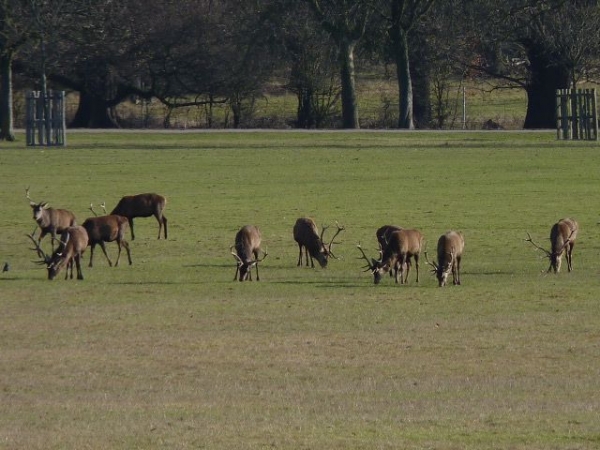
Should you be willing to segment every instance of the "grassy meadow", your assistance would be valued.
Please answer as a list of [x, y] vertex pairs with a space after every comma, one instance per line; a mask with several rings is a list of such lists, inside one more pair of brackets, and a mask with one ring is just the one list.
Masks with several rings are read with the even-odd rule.
[[[254, 132], [183, 133], [68, 133], [68, 148], [26, 148], [22, 134], [16, 143], [0, 143], [0, 265], [8, 261], [11, 269], [0, 276], [0, 449], [518, 449], [595, 449], [600, 445], [600, 240], [598, 197], [600, 153], [599, 143], [557, 141], [554, 132]], [[35, 228], [25, 190], [29, 185], [32, 199], [74, 211], [80, 222], [90, 215], [90, 202], [111, 209], [122, 195], [153, 191], [167, 196], [168, 240], [157, 240], [158, 224], [153, 218], [135, 220], [136, 240], [130, 241], [133, 263], [111, 268], [98, 248], [93, 268], [83, 267], [85, 280], [47, 280], [25, 235]], [[388, 223], [421, 229], [432, 255], [438, 236], [452, 227], [465, 235], [462, 286], [440, 288], [423, 261], [418, 285], [412, 270], [407, 286], [386, 278], [377, 286], [363, 269], [356, 243], [377, 257], [376, 228]], [[291, 233], [297, 216], [313, 216], [318, 224], [346, 226], [333, 248], [340, 260], [332, 260], [327, 269], [296, 268], [298, 250]], [[580, 225], [572, 273], [548, 274], [545, 255], [523, 240], [528, 234], [547, 249], [550, 226], [564, 215], [576, 218]], [[232, 282], [236, 264], [229, 250], [237, 230], [246, 223], [260, 226], [268, 256], [260, 267], [261, 282]], [[108, 244], [109, 255], [116, 257], [116, 244]]]

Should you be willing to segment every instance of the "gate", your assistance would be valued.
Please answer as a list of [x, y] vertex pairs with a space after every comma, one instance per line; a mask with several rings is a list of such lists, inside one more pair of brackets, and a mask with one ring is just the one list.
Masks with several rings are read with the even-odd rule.
[[557, 139], [582, 140], [598, 140], [598, 125], [596, 105], [596, 96], [595, 89], [561, 89], [556, 91]]
[[26, 97], [26, 140], [27, 146], [66, 146], [66, 135], [64, 91], [48, 91], [45, 99], [40, 91], [30, 91]]

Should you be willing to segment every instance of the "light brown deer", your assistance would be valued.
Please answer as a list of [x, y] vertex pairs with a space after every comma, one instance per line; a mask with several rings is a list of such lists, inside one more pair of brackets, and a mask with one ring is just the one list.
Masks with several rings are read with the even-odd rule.
[[[396, 273], [396, 283], [404, 284], [408, 282], [408, 278], [411, 258], [414, 258], [416, 270], [416, 282], [419, 283], [419, 258], [422, 246], [423, 237], [420, 231], [415, 229], [402, 229], [390, 233], [388, 244], [382, 255], [381, 260], [369, 259], [364, 252], [359, 243], [358, 247], [367, 263], [368, 270], [372, 272], [374, 276], [374, 283], [379, 284], [383, 274], [387, 272], [392, 268], [397, 268]], [[403, 274], [406, 269], [406, 275]]]
[[133, 219], [137, 217], [147, 217], [154, 216], [159, 224], [158, 239], [160, 239], [161, 231], [164, 226], [164, 238], [167, 239], [167, 219], [163, 214], [166, 204], [166, 198], [160, 195], [153, 193], [147, 193], [130, 196], [123, 196], [114, 209], [111, 211], [110, 215], [119, 215], [127, 218], [131, 232], [131, 239], [135, 240], [134, 232]]
[[73, 262], [75, 263], [77, 271], [77, 279], [84, 280], [81, 268], [81, 259], [84, 252], [88, 245], [88, 236], [86, 230], [81, 226], [73, 226], [65, 229], [61, 234], [60, 243], [56, 251], [50, 256], [46, 255], [41, 248], [39, 244], [32, 235], [27, 235], [32, 241], [36, 248], [34, 249], [42, 259], [41, 263], [46, 264], [49, 280], [53, 280], [58, 275], [62, 268], [66, 267], [65, 280], [69, 275], [69, 267], [70, 269], [70, 278], [73, 279]]
[[123, 246], [127, 253], [129, 265], [132, 265], [132, 261], [128, 242], [124, 238], [128, 223], [128, 218], [117, 215], [106, 215], [93, 217], [86, 219], [82, 225], [86, 230], [88, 234], [89, 242], [91, 249], [89, 267], [93, 267], [93, 257], [95, 245], [99, 244], [111, 268], [113, 264], [106, 251], [105, 242], [111, 242], [116, 241], [118, 246], [118, 255], [115, 264], [117, 267], [119, 262]]
[[449, 274], [452, 273], [454, 285], [460, 285], [460, 268], [464, 247], [464, 237], [461, 232], [449, 231], [438, 238], [437, 249], [437, 261], [429, 262], [427, 256], [427, 252], [425, 252], [426, 261], [433, 267], [433, 271], [436, 275], [440, 288], [446, 285]]
[[550, 261], [550, 265], [546, 272], [550, 272], [552, 270], [556, 273], [560, 272], [563, 253], [565, 253], [569, 272], [573, 270], [572, 261], [572, 254], [578, 231], [578, 223], [574, 220], [570, 218], [563, 218], [553, 225], [550, 232], [551, 252], [534, 243], [529, 232], [526, 240], [537, 248], [545, 252]]
[[323, 242], [323, 236], [328, 227], [324, 227], [319, 235], [317, 226], [313, 219], [304, 217], [297, 220], [293, 228], [293, 236], [299, 247], [299, 254], [297, 266], [302, 266], [302, 260], [303, 248], [305, 254], [306, 266], [308, 266], [310, 256], [310, 264], [314, 269], [314, 263], [313, 258], [316, 259], [322, 268], [327, 266], [329, 257], [336, 258], [332, 251], [332, 247], [334, 240], [345, 228], [336, 223], [337, 229], [330, 242], [326, 246]]
[[[33, 218], [38, 225], [41, 231], [37, 243], [39, 247], [41, 240], [49, 233], [52, 239], [51, 242], [52, 250], [54, 253], [54, 242], [61, 233], [69, 227], [77, 225], [75, 216], [72, 212], [65, 209], [56, 209], [49, 207], [47, 202], [36, 203], [30, 199], [29, 186], [26, 190], [26, 198], [30, 201], [30, 205], [33, 211]], [[34, 229], [32, 235], [36, 234]]]
[[[236, 270], [234, 277], [234, 282], [238, 277], [239, 272], [239, 282], [247, 280], [252, 281], [251, 270], [253, 266], [256, 268], [256, 280], [260, 281], [258, 269], [258, 263], [264, 260], [268, 254], [260, 248], [261, 242], [261, 234], [259, 229], [252, 225], [245, 225], [236, 233], [235, 240], [235, 245], [231, 247], [231, 253], [237, 261]], [[264, 255], [262, 259], [259, 259], [259, 255], [262, 250]]]

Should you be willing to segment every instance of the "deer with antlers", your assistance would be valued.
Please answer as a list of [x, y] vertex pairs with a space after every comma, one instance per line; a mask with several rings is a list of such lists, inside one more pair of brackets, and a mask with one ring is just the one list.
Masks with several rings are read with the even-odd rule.
[[336, 223], [337, 230], [328, 244], [324, 244], [323, 239], [325, 231], [330, 227], [324, 226], [319, 236], [317, 224], [310, 218], [298, 218], [293, 228], [293, 236], [299, 247], [299, 254], [297, 266], [301, 266], [302, 262], [303, 248], [307, 267], [310, 259], [310, 264], [314, 269], [314, 263], [313, 258], [316, 259], [322, 268], [326, 267], [328, 262], [329, 257], [336, 258], [332, 251], [332, 247], [334, 240], [345, 228]]
[[[54, 252], [54, 242], [61, 233], [69, 227], [77, 225], [75, 216], [72, 212], [65, 209], [56, 209], [49, 207], [47, 202], [42, 202], [38, 203], [33, 201], [30, 196], [30, 188], [26, 187], [26, 198], [30, 201], [30, 205], [33, 211], [33, 217], [41, 231], [37, 241], [37, 248], [41, 244], [41, 240], [48, 234], [51, 234], [51, 239], [52, 252]], [[36, 233], [34, 229], [32, 236]]]
[[532, 241], [531, 235], [527, 232], [528, 238], [524, 240], [529, 242], [538, 249], [545, 252], [550, 261], [550, 265], [546, 272], [548, 273], [552, 270], [556, 273], [560, 272], [563, 254], [566, 254], [567, 265], [569, 273], [573, 270], [572, 261], [572, 254], [578, 231], [578, 223], [574, 220], [570, 218], [563, 218], [553, 225], [550, 232], [551, 250], [550, 252]]
[[50, 256], [46, 255], [32, 234], [27, 235], [35, 245], [34, 249], [42, 259], [41, 264], [45, 264], [47, 268], [49, 280], [53, 280], [64, 267], [66, 267], [65, 280], [69, 275], [69, 267], [70, 269], [70, 278], [73, 279], [73, 262], [75, 262], [77, 273], [77, 279], [83, 280], [83, 274], [81, 268], [81, 260], [83, 253], [88, 245], [88, 235], [85, 229], [81, 226], [73, 226], [65, 229], [61, 234], [59, 246], [55, 252]]
[[[384, 225], [376, 230], [376, 237], [379, 244], [380, 250], [380, 257], [382, 256], [389, 243], [390, 237], [393, 232], [401, 230], [403, 228], [395, 225]], [[397, 264], [394, 268], [390, 267], [389, 274], [391, 278], [395, 274], [398, 270]]]
[[433, 271], [436, 275], [440, 288], [446, 285], [449, 274], [452, 273], [454, 285], [460, 285], [460, 268], [464, 247], [464, 237], [461, 232], [453, 231], [449, 231], [438, 238], [437, 249], [437, 261], [429, 262], [426, 250], [424, 253], [427, 263], [433, 267]]
[[166, 198], [160, 195], [153, 193], [146, 193], [135, 195], [122, 197], [111, 213], [111, 215], [119, 215], [127, 218], [131, 232], [131, 239], [135, 240], [134, 232], [133, 219], [137, 217], [147, 217], [154, 216], [159, 223], [158, 238], [159, 239], [164, 226], [164, 238], [167, 239], [167, 219], [163, 214], [166, 204]]
[[[247, 280], [252, 281], [251, 270], [253, 266], [256, 268], [256, 280], [260, 281], [258, 269], [258, 263], [264, 260], [268, 256], [267, 252], [260, 249], [261, 241], [261, 236], [260, 231], [257, 227], [250, 225], [245, 225], [236, 233], [235, 240], [235, 245], [231, 247], [231, 253], [237, 261], [236, 270], [234, 277], [234, 282], [238, 277], [239, 272], [239, 282]], [[259, 255], [262, 250], [263, 258], [259, 260]]]
[[401, 229], [391, 233], [386, 247], [381, 256], [381, 260], [370, 259], [367, 257], [359, 243], [357, 247], [361, 252], [363, 257], [367, 262], [367, 271], [371, 271], [374, 276], [374, 283], [378, 285], [384, 273], [389, 272], [393, 267], [395, 270], [395, 275], [396, 283], [404, 284], [408, 282], [408, 277], [411, 265], [411, 259], [415, 259], [416, 275], [416, 282], [419, 283], [419, 258], [422, 246], [423, 238], [422, 234], [419, 230], [413, 229]]
[[94, 249], [97, 244], [100, 246], [110, 266], [114, 266], [106, 251], [105, 243], [116, 241], [118, 246], [118, 255], [114, 265], [118, 267], [122, 248], [126, 249], [129, 265], [132, 265], [132, 261], [128, 242], [124, 238], [128, 225], [128, 218], [117, 215], [112, 215], [98, 216], [93, 209], [91, 204], [90, 208], [96, 217], [91, 217], [85, 220], [82, 225], [86, 230], [88, 234], [90, 248], [91, 246], [89, 267], [93, 267], [93, 259]]

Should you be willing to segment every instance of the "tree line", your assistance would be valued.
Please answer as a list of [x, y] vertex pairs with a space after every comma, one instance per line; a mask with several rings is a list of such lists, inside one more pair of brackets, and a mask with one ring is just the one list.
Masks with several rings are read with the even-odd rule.
[[119, 126], [114, 107], [134, 95], [144, 99], [157, 99], [170, 110], [191, 105], [210, 107], [222, 104], [230, 109], [234, 126], [240, 126], [252, 105], [275, 75], [286, 80], [286, 89], [297, 97], [296, 128], [330, 127], [333, 110], [341, 109], [340, 128], [359, 128], [355, 73], [365, 68], [393, 73], [398, 85], [397, 128], [429, 128], [443, 125], [443, 115], [433, 106], [443, 84], [475, 73], [509, 87], [524, 89], [528, 100], [524, 128], [554, 128], [555, 89], [575, 87], [582, 81], [593, 81], [597, 74], [600, 37], [600, 8], [596, 0], [373, 0], [0, 0], [0, 139], [14, 139], [12, 120], [13, 89], [27, 86], [44, 92], [51, 87], [78, 92], [79, 104], [70, 127], [105, 128]]

